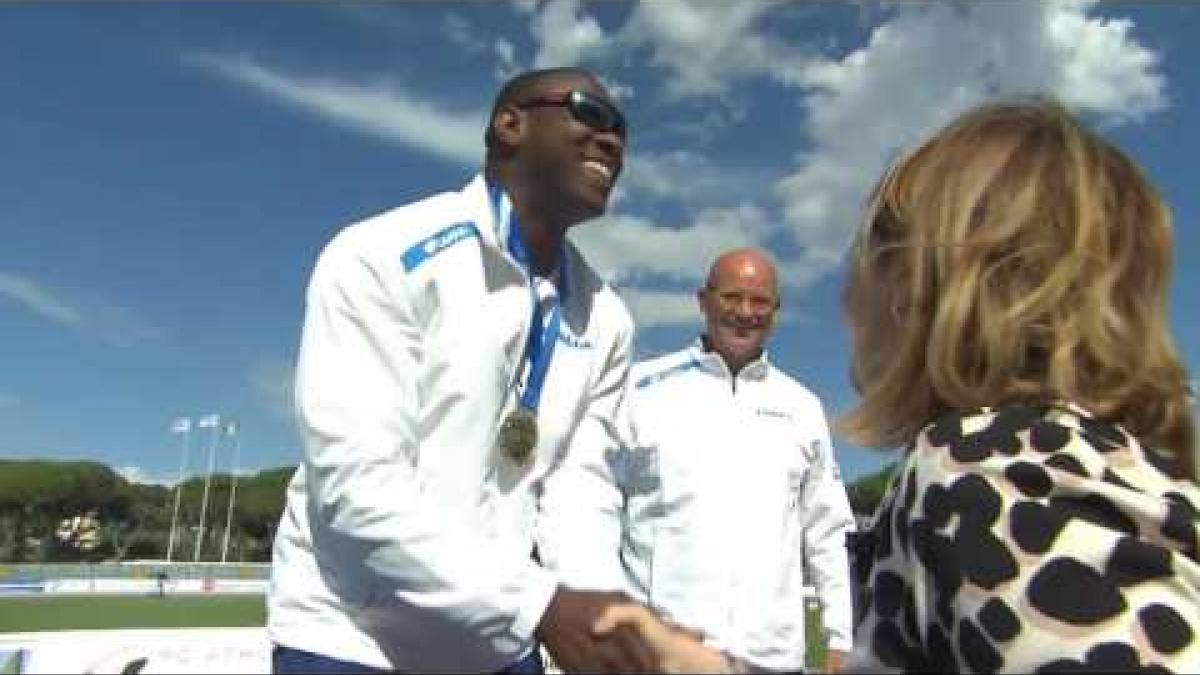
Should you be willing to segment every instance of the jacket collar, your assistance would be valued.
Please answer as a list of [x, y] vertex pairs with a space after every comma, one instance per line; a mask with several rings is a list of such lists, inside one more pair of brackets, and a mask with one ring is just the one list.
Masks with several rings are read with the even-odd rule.
[[[482, 172], [477, 174], [461, 192], [470, 204], [483, 244], [502, 251], [509, 260], [519, 267], [525, 267], [515, 258], [510, 241], [510, 225], [513, 214], [512, 201], [503, 187], [497, 184], [489, 184]], [[570, 257], [566, 252], [570, 242], [564, 240], [559, 260], [559, 267], [567, 264], [566, 260]], [[557, 285], [561, 274], [561, 270], [557, 268], [547, 277]]]
[[[503, 214], [498, 213], [493, 204], [488, 185], [483, 173], [479, 173], [464, 187], [461, 193], [469, 205], [470, 212], [474, 221], [478, 227], [482, 243], [490, 247], [503, 249], [506, 245], [507, 234], [501, 226], [501, 218]], [[505, 195], [503, 200], [511, 209], [511, 204]]]
[[[732, 377], [729, 367], [718, 353], [705, 350], [703, 338], [698, 336], [689, 348], [690, 355], [705, 371], [728, 378]], [[770, 364], [767, 351], [765, 347], [761, 355], [756, 359], [746, 364], [736, 377], [741, 380], [761, 381], [765, 379], [770, 369]]]

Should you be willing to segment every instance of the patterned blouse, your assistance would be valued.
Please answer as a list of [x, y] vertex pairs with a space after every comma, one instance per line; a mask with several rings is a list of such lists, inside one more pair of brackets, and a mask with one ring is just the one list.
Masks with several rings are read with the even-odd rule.
[[876, 514], [873, 528], [860, 544], [855, 565], [859, 599], [853, 654], [847, 669], [859, 671], [1019, 672], [1117, 671], [1126, 672], [1200, 672], [1200, 555], [1197, 550], [1200, 492], [1194, 483], [1172, 475], [1167, 460], [1144, 448], [1123, 428], [1100, 421], [1076, 405], [1016, 405], [943, 415], [919, 434]]

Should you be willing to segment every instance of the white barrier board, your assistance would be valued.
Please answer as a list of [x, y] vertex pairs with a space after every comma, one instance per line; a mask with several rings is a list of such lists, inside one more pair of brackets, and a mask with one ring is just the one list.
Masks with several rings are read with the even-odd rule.
[[194, 629], [127, 629], [0, 634], [0, 653], [20, 652], [20, 674], [59, 673], [248, 673], [269, 673], [271, 647], [265, 628], [198, 628]]
[[[156, 579], [100, 579], [49, 579], [41, 583], [37, 591], [48, 594], [152, 594], [160, 591], [171, 594], [180, 593], [206, 593], [229, 594], [234, 593], [263, 594], [269, 589], [269, 580], [192, 578], [184, 579], [167, 579], [160, 585]], [[27, 592], [34, 592], [32, 588]]]

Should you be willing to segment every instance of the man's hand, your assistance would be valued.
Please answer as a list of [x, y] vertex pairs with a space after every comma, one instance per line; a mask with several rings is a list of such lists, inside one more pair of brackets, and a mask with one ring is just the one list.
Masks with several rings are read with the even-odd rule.
[[536, 632], [537, 637], [545, 646], [554, 662], [566, 672], [650, 673], [659, 671], [657, 659], [633, 627], [621, 626], [602, 636], [594, 630], [597, 620], [607, 608], [618, 605], [638, 605], [624, 593], [569, 590], [560, 586], [543, 615]]

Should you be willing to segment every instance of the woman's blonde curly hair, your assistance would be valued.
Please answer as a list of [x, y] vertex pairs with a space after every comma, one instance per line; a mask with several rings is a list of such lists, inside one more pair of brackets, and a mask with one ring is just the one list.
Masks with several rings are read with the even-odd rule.
[[1138, 167], [1121, 151], [1086, 128], [1060, 104], [1042, 98], [985, 104], [962, 115], [889, 169], [874, 190], [850, 257], [842, 305], [854, 339], [853, 377], [863, 399], [838, 425], [846, 436], [863, 446], [903, 447], [940, 412], [1024, 401], [1072, 401], [1104, 420], [1119, 423], [1148, 446], [1175, 460], [1180, 471], [1195, 480], [1194, 433], [1187, 374], [1174, 346], [1166, 312], [1173, 244], [1170, 212]]

